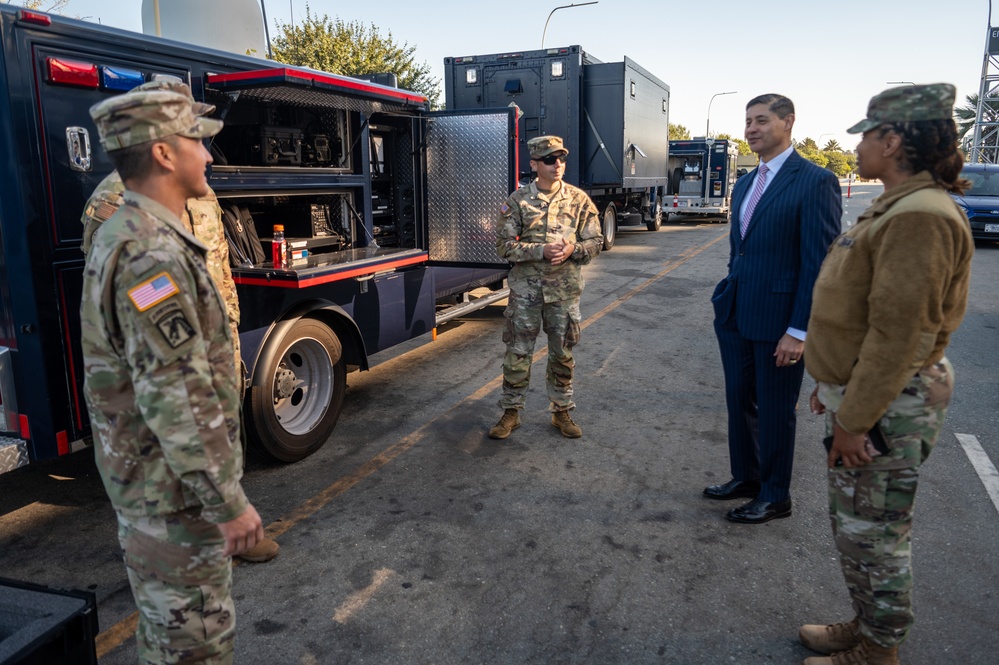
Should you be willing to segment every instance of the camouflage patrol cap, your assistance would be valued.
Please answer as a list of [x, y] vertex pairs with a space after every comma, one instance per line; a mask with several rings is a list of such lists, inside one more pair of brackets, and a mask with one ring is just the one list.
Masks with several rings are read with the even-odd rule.
[[890, 88], [870, 99], [866, 118], [845, 131], [852, 134], [866, 132], [888, 122], [922, 121], [951, 119], [953, 115], [953, 108], [956, 96], [956, 87], [950, 84], [940, 83], [936, 84], [912, 85]]
[[133, 91], [166, 90], [183, 94], [191, 100], [193, 113], [197, 116], [206, 116], [212, 114], [216, 109], [215, 105], [201, 103], [194, 100], [190, 87], [179, 79], [172, 77], [162, 77], [142, 84], [132, 89]]
[[552, 154], [560, 152], [567, 154], [569, 152], [564, 146], [563, 141], [560, 137], [552, 135], [546, 135], [533, 138], [528, 141], [527, 144], [531, 159], [539, 159]]
[[167, 90], [134, 90], [122, 95], [110, 98], [91, 107], [90, 114], [96, 124], [105, 149], [110, 152], [175, 135], [191, 138], [204, 138], [216, 135], [223, 126], [222, 121], [198, 116], [194, 111], [194, 103], [191, 98], [180, 93]]

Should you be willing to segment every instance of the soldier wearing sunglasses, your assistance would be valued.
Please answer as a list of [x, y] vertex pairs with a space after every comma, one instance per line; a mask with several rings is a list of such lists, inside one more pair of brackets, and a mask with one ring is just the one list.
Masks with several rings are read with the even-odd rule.
[[567, 438], [580, 438], [583, 432], [568, 413], [575, 408], [572, 383], [574, 366], [573, 350], [580, 338], [580, 316], [579, 301], [584, 283], [580, 268], [598, 254], [603, 242], [597, 209], [583, 191], [563, 181], [568, 151], [558, 136], [542, 136], [529, 140], [530, 166], [537, 176], [533, 183], [514, 192], [501, 207], [497, 228], [497, 247], [499, 255], [512, 263], [509, 279], [510, 291], [503, 337], [506, 347], [503, 367], [504, 381], [499, 406], [505, 411], [500, 421], [488, 431], [491, 439], [506, 439], [520, 424], [520, 411], [524, 408], [536, 339], [542, 328], [548, 337], [547, 390], [552, 415], [551, 424]]

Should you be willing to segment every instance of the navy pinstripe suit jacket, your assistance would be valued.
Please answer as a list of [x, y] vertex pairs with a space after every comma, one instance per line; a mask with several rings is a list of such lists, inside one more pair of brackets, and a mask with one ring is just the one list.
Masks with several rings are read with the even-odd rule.
[[733, 189], [730, 241], [729, 275], [717, 285], [712, 298], [716, 323], [724, 323], [733, 317], [742, 337], [755, 341], [777, 341], [791, 327], [806, 331], [811, 307], [813, 285], [828, 248], [841, 229], [842, 202], [839, 181], [832, 172], [808, 162], [795, 151], [788, 158], [766, 190], [753, 212], [745, 238], [741, 237], [739, 209], [753, 182], [755, 170], [740, 178]]

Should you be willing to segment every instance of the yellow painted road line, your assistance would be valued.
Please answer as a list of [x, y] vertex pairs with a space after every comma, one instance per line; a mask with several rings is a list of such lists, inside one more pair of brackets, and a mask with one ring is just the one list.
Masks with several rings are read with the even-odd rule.
[[[372, 475], [393, 460], [423, 440], [428, 430], [438, 421], [469, 402], [479, 401], [502, 385], [501, 375], [455, 404], [439, 417], [427, 422], [419, 428], [366, 462], [353, 472], [339, 479], [331, 485], [267, 526], [264, 531], [269, 538], [276, 539], [323, 508], [333, 500]], [[583, 329], [610, 313], [668, 274], [725, 238], [730, 234], [727, 232], [702, 245], [685, 250], [676, 260], [666, 263], [661, 271], [627, 293], [621, 296], [590, 317], [581, 325]], [[97, 655], [99, 659], [134, 635], [139, 612], [135, 612], [97, 637]], [[548, 347], [544, 346], [533, 355], [532, 363], [546, 357]]]
[[333, 619], [336, 623], [344, 624], [357, 612], [365, 607], [378, 590], [396, 573], [390, 569], [385, 568], [375, 571], [372, 583], [367, 587], [351, 595], [339, 606], [334, 614]]

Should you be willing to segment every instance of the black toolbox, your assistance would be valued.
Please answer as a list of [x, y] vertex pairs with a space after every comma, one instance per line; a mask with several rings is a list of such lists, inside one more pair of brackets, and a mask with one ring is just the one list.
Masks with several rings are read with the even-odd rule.
[[98, 665], [95, 642], [98, 632], [97, 603], [95, 594], [87, 591], [54, 589], [38, 585], [0, 578], [0, 665]]

